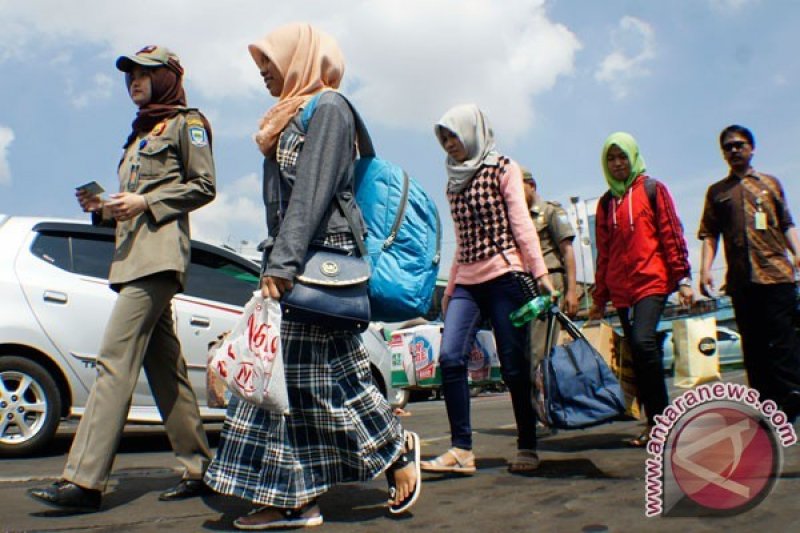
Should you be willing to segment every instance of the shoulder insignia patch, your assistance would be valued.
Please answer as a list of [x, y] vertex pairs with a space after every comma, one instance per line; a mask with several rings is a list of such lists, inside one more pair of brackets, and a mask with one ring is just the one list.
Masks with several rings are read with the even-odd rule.
[[196, 117], [191, 117], [187, 119], [187, 125], [191, 126], [195, 125], [204, 127], [204, 124], [202, 120]]
[[201, 126], [190, 126], [188, 132], [191, 144], [198, 147], [202, 147], [208, 145], [206, 130]]
[[157, 124], [151, 131], [151, 135], [156, 136], [160, 136], [164, 131], [166, 127], [166, 121], [162, 121]]

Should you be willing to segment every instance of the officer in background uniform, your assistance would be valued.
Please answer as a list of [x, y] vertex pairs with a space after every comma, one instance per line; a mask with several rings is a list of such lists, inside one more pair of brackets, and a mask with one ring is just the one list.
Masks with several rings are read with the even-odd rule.
[[32, 497], [58, 508], [84, 512], [98, 511], [140, 371], [143, 367], [174, 451], [185, 469], [181, 483], [161, 494], [161, 500], [176, 500], [204, 493], [202, 477], [211, 457], [209, 447], [173, 321], [171, 298], [184, 289], [190, 257], [189, 212], [211, 202], [215, 196], [215, 177], [209, 125], [199, 110], [187, 108], [182, 82], [183, 70], [176, 55], [164, 47], [149, 46], [132, 55], [119, 57], [115, 66], [125, 74], [129, 95], [139, 109], [118, 168], [120, 192], [107, 199], [81, 190], [75, 193], [83, 210], [92, 213], [93, 224], [116, 226], [116, 244], [109, 277], [110, 287], [119, 294], [106, 328], [97, 359], [97, 377], [75, 436], [61, 480], [50, 486], [29, 491]]
[[[578, 301], [576, 281], [576, 265], [572, 241], [576, 234], [564, 210], [558, 202], [544, 200], [537, 192], [537, 185], [529, 169], [523, 168], [523, 180], [526, 198], [533, 221], [537, 231], [544, 260], [550, 274], [551, 281], [555, 289], [563, 295], [560, 303], [567, 315], [574, 316], [578, 310]], [[537, 363], [543, 358], [547, 331], [547, 321], [541, 318], [529, 323], [529, 353], [531, 357], [531, 372], [533, 372]], [[559, 325], [556, 321], [554, 340], [558, 338]]]

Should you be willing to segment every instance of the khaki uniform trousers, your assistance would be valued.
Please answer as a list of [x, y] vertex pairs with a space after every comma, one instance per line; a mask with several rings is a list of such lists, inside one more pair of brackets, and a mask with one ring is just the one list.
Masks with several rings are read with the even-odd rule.
[[[542, 315], [528, 324], [528, 346], [527, 353], [531, 363], [530, 367], [531, 375], [532, 380], [537, 365], [545, 356], [544, 352], [546, 342], [548, 325], [546, 315]], [[550, 274], [550, 279], [555, 289], [563, 295], [565, 280], [565, 275], [560, 272], [554, 272]], [[553, 343], [557, 342], [560, 331], [560, 323], [556, 321], [553, 334]]]
[[175, 272], [165, 272], [126, 283], [121, 289], [105, 332], [97, 362], [97, 377], [73, 442], [63, 474], [63, 478], [85, 488], [103, 490], [108, 479], [140, 371], [143, 367], [174, 451], [186, 470], [184, 479], [201, 479], [210, 459], [210, 450], [200, 417], [195, 394], [188, 379], [186, 366], [174, 328], [171, 301], [179, 286]]

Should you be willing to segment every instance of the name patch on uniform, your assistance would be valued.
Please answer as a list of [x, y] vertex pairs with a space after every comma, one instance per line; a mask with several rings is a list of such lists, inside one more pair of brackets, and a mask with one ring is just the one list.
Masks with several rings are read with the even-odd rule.
[[190, 140], [193, 145], [198, 147], [202, 147], [207, 145], [207, 135], [205, 129], [201, 126], [191, 126], [188, 131]]

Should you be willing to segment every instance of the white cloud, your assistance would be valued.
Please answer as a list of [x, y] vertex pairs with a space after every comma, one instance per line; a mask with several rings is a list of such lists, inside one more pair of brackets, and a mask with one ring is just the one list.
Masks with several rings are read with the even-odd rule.
[[651, 25], [635, 17], [626, 16], [621, 19], [618, 27], [612, 33], [611, 37], [614, 50], [604, 58], [595, 74], [595, 79], [609, 85], [615, 97], [619, 99], [627, 96], [631, 82], [650, 73], [645, 65], [655, 57], [655, 34]]
[[192, 237], [216, 244], [226, 243], [238, 249], [243, 239], [256, 244], [266, 237], [266, 229], [261, 192], [261, 179], [253, 172], [231, 183], [217, 184], [217, 196], [212, 203], [190, 214]]
[[471, 101], [487, 110], [496, 129], [503, 132], [502, 138], [514, 137], [532, 126], [534, 114], [532, 96], [552, 88], [558, 77], [572, 73], [575, 54], [580, 47], [579, 41], [567, 28], [548, 19], [542, 2], [530, 1], [503, 2], [503, 10], [489, 2], [438, 1], [381, 3], [380, 13], [355, 10], [351, 24], [361, 29], [359, 33], [343, 34], [343, 45], [349, 56], [357, 82], [352, 94], [365, 114], [387, 125], [429, 131], [436, 120], [451, 106]]
[[13, 132], [10, 128], [0, 125], [0, 185], [7, 185], [11, 183], [11, 173], [8, 161], [8, 152], [9, 146], [15, 137]]
[[86, 108], [92, 101], [108, 99], [111, 95], [111, 92], [114, 82], [111, 77], [105, 74], [97, 73], [92, 79], [92, 85], [82, 92], [74, 92], [74, 83], [70, 83], [68, 87], [68, 92], [70, 95], [70, 101], [73, 106], [78, 109]]
[[116, 54], [133, 52], [145, 44], [160, 43], [172, 47], [182, 57], [191, 91], [215, 100], [255, 96], [264, 98], [265, 109], [270, 103], [245, 46], [282, 23], [305, 19], [338, 37], [347, 58], [346, 87], [369, 120], [393, 127], [427, 130], [449, 106], [471, 100], [485, 107], [506, 138], [530, 128], [534, 114], [532, 97], [551, 88], [560, 76], [571, 74], [579, 42], [567, 28], [548, 19], [544, 0], [506, 0], [500, 9], [492, 0], [404, 0], [377, 0], [367, 3], [357, 0], [290, 2], [268, 2], [253, 0], [225, 3], [206, 0], [183, 1], [139, 0], [136, 10], [127, 10], [121, 17], [118, 3], [99, 0], [86, 0], [79, 10], [60, 0], [42, 0], [35, 2], [4, 2], [0, 19], [0, 60], [33, 56], [64, 47], [64, 43], [98, 45], [111, 62]]

